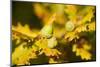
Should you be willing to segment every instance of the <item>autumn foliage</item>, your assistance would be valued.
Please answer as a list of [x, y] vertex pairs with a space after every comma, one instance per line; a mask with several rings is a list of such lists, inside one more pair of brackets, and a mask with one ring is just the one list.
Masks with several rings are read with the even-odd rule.
[[12, 65], [20, 65], [43, 64], [62, 63], [82, 61], [90, 61], [95, 60], [95, 43], [96, 29], [95, 10], [95, 6], [83, 5], [75, 5], [59, 4], [41, 3], [33, 3], [30, 5], [34, 8], [32, 8], [33, 12], [35, 15], [40, 21], [40, 22], [34, 21], [36, 20], [32, 21], [37, 24], [39, 24], [41, 23], [42, 27], [40, 28], [35, 28], [33, 25], [33, 28], [29, 28], [31, 24], [26, 23], [23, 25], [21, 24], [25, 22], [18, 21], [20, 22], [16, 22], [16, 26], [12, 24]]

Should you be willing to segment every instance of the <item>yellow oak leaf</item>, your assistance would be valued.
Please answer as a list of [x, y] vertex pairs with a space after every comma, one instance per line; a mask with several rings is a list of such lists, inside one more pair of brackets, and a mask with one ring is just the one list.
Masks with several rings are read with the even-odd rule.
[[76, 53], [76, 56], [80, 56], [82, 60], [91, 60], [92, 56], [92, 55], [89, 51], [91, 48], [91, 46], [87, 44], [83, 44], [83, 47], [78, 47], [77, 43], [76, 45], [75, 43], [72, 48], [72, 51]]

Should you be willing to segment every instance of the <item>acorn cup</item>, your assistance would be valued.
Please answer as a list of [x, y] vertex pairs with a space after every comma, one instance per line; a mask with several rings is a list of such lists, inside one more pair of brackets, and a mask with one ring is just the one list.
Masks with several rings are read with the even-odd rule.
[[48, 47], [50, 48], [54, 48], [57, 44], [58, 43], [55, 37], [51, 37], [53, 38], [48, 39]]

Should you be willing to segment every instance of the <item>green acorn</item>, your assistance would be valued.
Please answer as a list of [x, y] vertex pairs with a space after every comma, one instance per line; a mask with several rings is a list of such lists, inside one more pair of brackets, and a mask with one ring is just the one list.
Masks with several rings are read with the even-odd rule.
[[66, 21], [65, 27], [68, 32], [69, 30], [69, 32], [74, 30], [75, 26], [73, 22], [69, 21], [67, 23]]
[[41, 35], [48, 38], [52, 36], [53, 30], [53, 26], [51, 25], [46, 25], [42, 28], [41, 33]]
[[56, 13], [54, 13], [49, 19], [47, 23], [42, 29], [40, 33], [42, 36], [49, 38], [52, 36], [53, 32], [53, 23], [55, 19]]
[[53, 38], [48, 39], [48, 46], [49, 48], [53, 48], [57, 45], [57, 41], [55, 37], [51, 37]]

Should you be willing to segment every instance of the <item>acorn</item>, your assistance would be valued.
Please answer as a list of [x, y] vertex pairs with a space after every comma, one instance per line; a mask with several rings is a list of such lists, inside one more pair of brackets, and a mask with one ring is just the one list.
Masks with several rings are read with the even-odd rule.
[[72, 21], [68, 21], [67, 23], [66, 21], [65, 27], [68, 32], [70, 32], [74, 30], [75, 26], [73, 22]]
[[51, 25], [47, 25], [43, 27], [41, 31], [41, 35], [45, 37], [50, 38], [52, 36], [53, 30], [53, 26]]
[[42, 29], [40, 32], [41, 35], [45, 37], [50, 38], [53, 34], [53, 23], [55, 19], [56, 14], [54, 13], [49, 19], [47, 23]]

